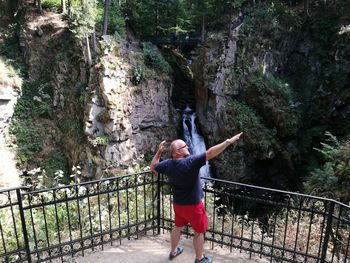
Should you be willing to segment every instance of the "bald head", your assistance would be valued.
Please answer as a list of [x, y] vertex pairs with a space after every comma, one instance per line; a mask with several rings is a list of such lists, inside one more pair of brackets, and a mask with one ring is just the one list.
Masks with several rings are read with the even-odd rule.
[[172, 141], [170, 145], [170, 149], [172, 154], [179, 148], [184, 145], [186, 144], [183, 140], [179, 139]]
[[170, 145], [171, 154], [173, 158], [173, 159], [177, 159], [182, 158], [188, 155], [189, 155], [189, 153], [188, 148], [186, 144], [183, 140], [179, 139], [172, 141]]

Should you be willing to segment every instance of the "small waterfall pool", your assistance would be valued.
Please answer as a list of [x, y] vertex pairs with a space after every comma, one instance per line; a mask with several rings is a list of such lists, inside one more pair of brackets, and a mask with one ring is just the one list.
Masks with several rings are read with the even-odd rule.
[[[204, 139], [198, 132], [196, 125], [196, 114], [193, 110], [188, 107], [183, 111], [182, 118], [182, 124], [184, 140], [189, 147], [190, 153], [193, 154], [198, 154], [202, 153], [206, 151], [206, 146], [204, 140]], [[200, 170], [200, 176], [205, 177], [211, 178], [210, 170], [210, 166], [207, 160], [205, 167], [204, 165]]]

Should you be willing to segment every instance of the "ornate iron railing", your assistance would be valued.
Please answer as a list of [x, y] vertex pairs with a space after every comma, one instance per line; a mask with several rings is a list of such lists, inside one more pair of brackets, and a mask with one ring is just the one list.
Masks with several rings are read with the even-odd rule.
[[[136, 238], [140, 235], [155, 234], [171, 229], [173, 222], [173, 214], [171, 206], [171, 189], [163, 176], [146, 172], [137, 174], [30, 192], [25, 188], [8, 189], [0, 191], [0, 262], [42, 262], [54, 259], [64, 260], [64, 258], [83, 254], [87, 251], [104, 248], [104, 244], [117, 242], [121, 245], [124, 238]], [[350, 207], [333, 200], [225, 181], [214, 179], [204, 184], [204, 200], [209, 219], [209, 228], [205, 237], [211, 244], [225, 246], [230, 249], [236, 248], [269, 258], [273, 261], [300, 262], [350, 262], [349, 236], [350, 230]], [[188, 227], [184, 233], [192, 235], [192, 230]]]

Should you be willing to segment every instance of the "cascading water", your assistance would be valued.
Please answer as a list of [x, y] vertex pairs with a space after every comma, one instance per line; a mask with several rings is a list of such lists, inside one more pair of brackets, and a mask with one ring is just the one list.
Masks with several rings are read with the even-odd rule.
[[[184, 136], [184, 140], [189, 147], [190, 153], [193, 154], [199, 154], [205, 152], [206, 150], [204, 139], [200, 134], [198, 134], [197, 128], [195, 122], [196, 118], [196, 114], [193, 110], [188, 107], [184, 110], [182, 117], [183, 128]], [[208, 162], [206, 162], [206, 165], [201, 168], [200, 171], [200, 176], [202, 177], [206, 177], [210, 178], [211, 176]]]

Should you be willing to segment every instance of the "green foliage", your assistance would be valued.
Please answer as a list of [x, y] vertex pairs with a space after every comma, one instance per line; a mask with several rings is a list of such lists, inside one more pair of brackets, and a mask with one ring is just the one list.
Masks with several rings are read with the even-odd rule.
[[245, 91], [245, 96], [246, 100], [265, 120], [268, 125], [277, 129], [279, 135], [283, 137], [295, 134], [298, 128], [299, 120], [299, 115], [297, 109], [294, 105], [294, 93], [288, 83], [270, 74], [263, 74], [259, 72], [250, 75], [248, 79], [249, 86]]
[[186, 1], [174, 0], [160, 0], [156, 1], [150, 0], [142, 0], [138, 1], [128, 1], [125, 7], [126, 11], [130, 14], [130, 22], [142, 38], [151, 38], [155, 36], [166, 36], [172, 33], [181, 33], [187, 32], [192, 29], [191, 26], [188, 15], [185, 9], [185, 5]]
[[169, 74], [173, 71], [172, 70], [169, 64], [164, 58], [159, 51], [150, 44], [145, 42], [143, 50], [143, 54], [146, 65], [150, 66], [158, 70], [163, 73]]
[[107, 146], [109, 142], [109, 140], [107, 136], [103, 135], [99, 136], [97, 136], [94, 141], [93, 144], [96, 146]]
[[144, 159], [145, 163], [149, 164], [149, 162], [150, 164], [152, 160], [154, 155], [152, 152], [146, 152], [144, 156]]
[[11, 123], [9, 131], [11, 135], [15, 136], [18, 149], [17, 150], [18, 158], [21, 164], [31, 163], [34, 157], [33, 154], [41, 152], [43, 148], [43, 131], [44, 127], [37, 125], [35, 119], [41, 117], [50, 118], [52, 114], [52, 101], [50, 93], [50, 87], [48, 84], [48, 79], [45, 73], [43, 78], [32, 83], [25, 83], [23, 87], [22, 96], [18, 101], [15, 108], [14, 118]]
[[74, 118], [74, 116], [72, 116], [64, 120], [63, 127], [63, 128], [69, 136], [67, 137], [74, 139], [75, 142], [79, 144], [83, 143], [84, 141], [84, 126], [82, 120], [78, 119], [79, 118]]
[[[273, 39], [279, 39], [283, 37], [283, 33], [289, 34], [294, 31], [300, 28], [302, 24], [302, 19], [300, 15], [295, 10], [288, 7], [284, 3], [269, 2], [260, 4], [258, 7], [251, 8], [247, 11], [247, 15], [245, 18], [245, 22], [242, 27], [241, 31], [244, 38], [250, 38], [255, 39], [254, 44], [258, 41], [259, 42], [265, 40], [265, 42], [268, 37], [271, 45]], [[252, 35], [253, 31], [255, 33]]]
[[[107, 33], [111, 35], [115, 35], [116, 34], [122, 38], [126, 38], [125, 21], [124, 16], [121, 7], [117, 5], [114, 1], [111, 1], [110, 4], [108, 19], [108, 31]], [[104, 7], [104, 1], [99, 1], [96, 7], [96, 29], [99, 33], [103, 31]]]
[[232, 100], [229, 104], [233, 109], [235, 113], [235, 117], [234, 121], [238, 128], [238, 130], [241, 130], [246, 132], [250, 130], [250, 129], [258, 126], [261, 125], [261, 118], [259, 118], [256, 114], [254, 110], [245, 104], [236, 100]]
[[325, 161], [322, 167], [314, 169], [304, 184], [305, 189], [309, 193], [317, 194], [323, 196], [335, 198], [347, 203], [350, 199], [349, 188], [350, 190], [350, 140], [339, 142], [338, 139], [329, 132], [325, 132], [327, 142], [321, 143], [322, 149], [316, 148], [314, 149], [320, 152]]
[[56, 12], [60, 10], [61, 8], [61, 0], [41, 0], [42, 8], [45, 9], [49, 9], [53, 11], [57, 11]]
[[68, 21], [69, 21], [70, 30], [71, 30], [77, 39], [81, 40], [91, 33], [94, 32], [95, 25], [96, 13], [95, 1], [93, 0], [84, 0], [83, 5], [79, 5], [78, 8], [73, 9], [72, 14]]
[[271, 154], [277, 149], [274, 132], [266, 128], [262, 121], [261, 117], [257, 116], [256, 112], [254, 110], [244, 103], [236, 100], [231, 100], [228, 104], [230, 110], [226, 113], [232, 117], [231, 126], [235, 127], [238, 131], [243, 131], [245, 135], [245, 141], [248, 147], [254, 156], [258, 159], [266, 159], [271, 158]]
[[33, 123], [29, 120], [20, 119], [16, 119], [12, 121], [12, 122], [9, 130], [10, 134], [16, 136], [17, 150], [17, 157], [20, 163], [21, 164], [25, 164], [32, 160], [32, 155], [39, 152], [43, 149], [43, 143], [42, 138], [39, 134], [39, 129], [33, 125]]
[[137, 64], [133, 66], [132, 71], [132, 82], [134, 85], [138, 85], [145, 80], [145, 75], [144, 70], [142, 66], [143, 65]]
[[266, 92], [269, 93], [273, 93], [279, 98], [283, 99], [286, 103], [290, 104], [294, 101], [294, 96], [293, 92], [288, 83], [278, 78], [271, 74], [266, 74], [261, 76], [259, 84], [255, 87], [259, 88], [262, 93]]
[[52, 177], [44, 185], [47, 187], [51, 186], [55, 186], [55, 183], [53, 179], [57, 171], [62, 170], [64, 174], [68, 175], [68, 163], [66, 158], [64, 154], [60, 152], [53, 152], [40, 164], [41, 168], [45, 170], [48, 177]]

